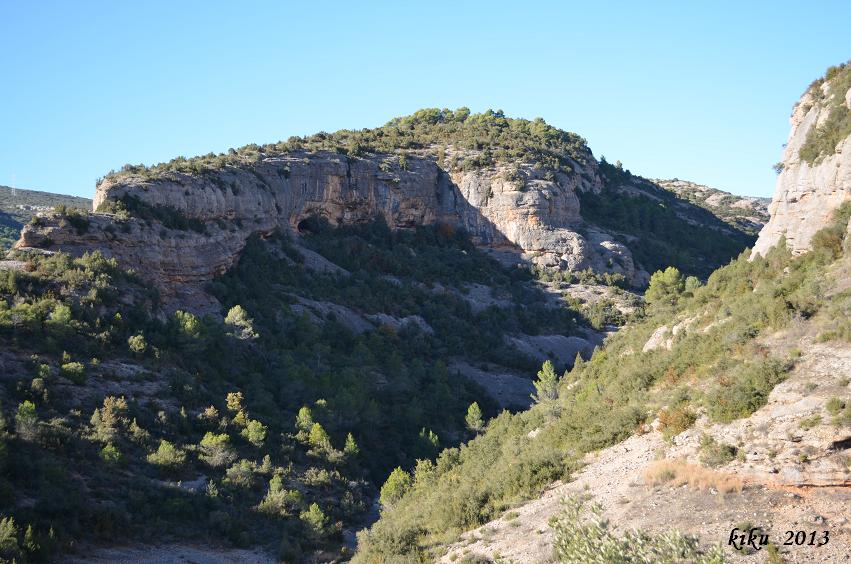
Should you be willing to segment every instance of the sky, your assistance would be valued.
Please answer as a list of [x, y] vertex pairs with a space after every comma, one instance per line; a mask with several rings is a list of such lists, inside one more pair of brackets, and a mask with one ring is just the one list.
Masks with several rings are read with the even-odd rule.
[[594, 153], [646, 177], [687, 179], [744, 195], [772, 196], [776, 178], [771, 166], [780, 159], [791, 109], [808, 84], [829, 66], [851, 59], [851, 2], [532, 2], [336, 2], [96, 1], [57, 2], [0, 0], [0, 184], [91, 197], [98, 177], [127, 163], [146, 164], [323, 131], [375, 127], [424, 107], [502, 109], [509, 117], [537, 118], [585, 137]]

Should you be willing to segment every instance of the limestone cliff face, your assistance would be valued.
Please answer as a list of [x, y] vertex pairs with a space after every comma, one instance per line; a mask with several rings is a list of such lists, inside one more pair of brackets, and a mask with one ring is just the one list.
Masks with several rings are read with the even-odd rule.
[[[796, 106], [790, 119], [791, 130], [783, 156], [783, 169], [778, 178], [774, 197], [769, 207], [770, 220], [761, 231], [757, 242], [754, 247], [754, 254], [764, 254], [785, 235], [787, 245], [795, 254], [809, 250], [812, 236], [829, 222], [833, 212], [845, 201], [851, 198], [851, 136], [847, 137], [836, 146], [834, 153], [818, 159], [811, 164], [801, 159], [799, 153], [812, 129], [821, 125], [828, 119], [829, 111], [825, 104], [818, 102], [811, 88], [803, 96]], [[851, 89], [841, 92], [832, 92], [831, 83], [826, 82], [818, 86], [824, 95], [818, 98], [841, 96], [847, 108], [851, 109]]]
[[76, 253], [97, 248], [157, 284], [166, 298], [196, 296], [199, 309], [203, 309], [203, 285], [235, 263], [249, 236], [283, 229], [295, 232], [305, 228], [307, 218], [320, 215], [333, 225], [360, 223], [381, 215], [392, 229], [444, 223], [468, 230], [476, 244], [504, 251], [543, 266], [571, 269], [591, 267], [599, 271], [620, 272], [633, 281], [638, 274], [628, 249], [604, 232], [585, 226], [581, 235], [577, 190], [599, 190], [602, 183], [592, 157], [572, 174], [547, 174], [531, 165], [494, 165], [467, 171], [444, 171], [432, 158], [408, 156], [404, 167], [397, 156], [385, 154], [356, 158], [333, 152], [294, 152], [267, 156], [258, 162], [190, 175], [174, 172], [152, 179], [127, 174], [98, 185], [93, 208], [104, 210], [128, 197], [152, 209], [163, 208], [204, 225], [203, 231], [169, 229], [157, 220], [120, 219], [111, 214], [96, 213], [87, 232], [81, 235], [59, 218], [44, 217], [39, 225], [25, 228], [17, 247], [42, 247]]

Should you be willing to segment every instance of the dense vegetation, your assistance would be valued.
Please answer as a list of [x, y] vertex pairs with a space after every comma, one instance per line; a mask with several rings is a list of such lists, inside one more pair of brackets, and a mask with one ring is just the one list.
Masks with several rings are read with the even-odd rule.
[[[420, 110], [409, 116], [395, 118], [380, 128], [356, 130], [341, 130], [334, 133], [321, 132], [307, 137], [291, 137], [288, 141], [262, 145], [252, 144], [223, 153], [190, 158], [180, 157], [149, 167], [142, 165], [127, 165], [120, 171], [110, 173], [107, 178], [129, 173], [152, 178], [171, 171], [201, 174], [228, 165], [239, 165], [260, 161], [265, 155], [299, 150], [331, 150], [355, 157], [371, 153], [391, 153], [424, 150], [437, 156], [439, 163], [451, 168], [481, 167], [497, 161], [524, 161], [555, 170], [572, 171], [574, 162], [584, 163], [592, 157], [584, 139], [575, 134], [552, 127], [540, 118], [533, 120], [508, 118], [499, 110], [473, 114], [466, 107], [455, 110], [430, 108]], [[448, 153], [450, 147], [456, 150], [468, 150], [474, 153], [459, 158]]]
[[[851, 63], [844, 63], [829, 68], [824, 76], [811, 84], [809, 90], [814, 99], [813, 103], [823, 107], [827, 113], [827, 117], [820, 125], [811, 128], [804, 143], [800, 149], [799, 155], [802, 160], [811, 164], [822, 157], [834, 154], [838, 143], [851, 135], [851, 109], [846, 104], [845, 95], [851, 86]], [[829, 85], [827, 95], [822, 88], [825, 83]]]
[[[307, 269], [301, 252], [284, 236], [251, 239], [238, 265], [209, 288], [222, 302], [224, 319], [201, 318], [180, 310], [168, 316], [155, 316], [158, 294], [97, 252], [74, 260], [66, 255], [16, 254], [27, 265], [23, 271], [0, 270], [0, 342], [3, 351], [0, 503], [4, 557], [29, 562], [47, 558], [83, 539], [205, 539], [237, 545], [265, 545], [289, 561], [305, 551], [340, 550], [342, 528], [357, 522], [371, 504], [378, 487], [395, 467], [408, 469], [477, 432], [476, 421], [496, 415], [496, 406], [481, 389], [447, 369], [455, 355], [531, 370], [531, 361], [502, 343], [504, 333], [549, 331], [569, 334], [585, 323], [579, 312], [548, 308], [529, 271], [505, 268], [475, 249], [465, 235], [445, 227], [393, 233], [382, 223], [330, 231], [317, 221], [305, 244], [352, 272], [346, 276]], [[422, 322], [358, 332], [332, 316], [321, 322], [303, 307], [303, 300], [334, 301], [358, 316], [379, 312], [399, 318], [419, 316]], [[463, 296], [466, 284], [487, 284], [519, 305], [474, 312]], [[62, 209], [66, 221], [80, 221], [76, 214]]]
[[[828, 273], [836, 259], [848, 260], [849, 244], [843, 241], [851, 205], [845, 205], [836, 216], [836, 222], [815, 237], [813, 252], [794, 258], [782, 242], [766, 256], [749, 261], [746, 253], [711, 275], [705, 285], [686, 279], [674, 267], [654, 275], [647, 293], [651, 304], [646, 318], [620, 331], [587, 362], [579, 362], [552, 385], [552, 368], [546, 365], [539, 374], [538, 385], [549, 389], [529, 411], [516, 414], [503, 413], [488, 422], [486, 432], [458, 448], [445, 449], [435, 460], [419, 460], [403, 492], [398, 492], [393, 504], [384, 508], [380, 521], [361, 536], [357, 562], [377, 562], [395, 558], [427, 562], [460, 532], [483, 524], [524, 498], [535, 496], [552, 480], [569, 477], [584, 453], [601, 448], [627, 437], [656, 416], [679, 432], [692, 425], [695, 411], [705, 410], [712, 419], [724, 422], [748, 415], [766, 403], [767, 395], [792, 366], [793, 358], [771, 358], [759, 338], [787, 326], [795, 319], [814, 319], [830, 306], [826, 296]], [[662, 348], [641, 352], [655, 328], [691, 318], [691, 330], [680, 332], [671, 351]]]

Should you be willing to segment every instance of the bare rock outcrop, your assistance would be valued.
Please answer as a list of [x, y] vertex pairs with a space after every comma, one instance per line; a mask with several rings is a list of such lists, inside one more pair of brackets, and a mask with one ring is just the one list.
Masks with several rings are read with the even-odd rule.
[[[599, 190], [602, 182], [590, 151], [585, 165], [576, 162], [573, 174], [554, 173], [529, 164], [496, 164], [471, 170], [446, 172], [432, 157], [410, 155], [402, 161], [397, 155], [383, 154], [355, 157], [328, 151], [296, 151], [263, 156], [260, 160], [192, 173], [169, 172], [154, 176], [130, 173], [109, 178], [98, 185], [93, 207], [97, 211], [84, 234], [58, 217], [45, 216], [24, 229], [17, 247], [38, 247], [77, 253], [97, 248], [156, 284], [167, 300], [177, 295], [193, 295], [199, 307], [203, 306], [203, 285], [232, 266], [250, 236], [284, 229], [296, 233], [316, 228], [312, 218], [320, 217], [332, 225], [357, 224], [381, 216], [393, 229], [440, 224], [466, 229], [477, 244], [515, 254], [518, 261], [525, 260], [541, 266], [564, 269], [593, 268], [598, 271], [622, 273], [628, 280], [636, 280], [637, 272], [629, 249], [601, 230], [582, 227], [576, 190]], [[131, 219], [107, 212], [123, 206], [131, 208]]]
[[830, 117], [831, 109], [826, 101], [840, 96], [845, 108], [851, 111], [851, 89], [840, 91], [838, 81], [829, 80], [813, 86], [804, 94], [796, 106], [790, 119], [791, 129], [783, 155], [781, 172], [778, 178], [774, 197], [769, 207], [770, 220], [761, 231], [753, 250], [754, 255], [763, 255], [784, 236], [788, 247], [796, 254], [809, 250], [813, 235], [830, 222], [833, 212], [844, 202], [851, 199], [851, 136], [846, 137], [836, 145], [834, 152], [816, 159], [811, 163], [801, 158], [800, 152], [813, 128], [821, 127]]

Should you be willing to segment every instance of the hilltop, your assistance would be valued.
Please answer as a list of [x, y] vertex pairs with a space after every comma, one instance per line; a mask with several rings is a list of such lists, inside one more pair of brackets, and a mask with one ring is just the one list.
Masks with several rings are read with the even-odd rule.
[[735, 228], [753, 236], [757, 235], [769, 218], [768, 206], [771, 200], [767, 198], [737, 196], [725, 191], [688, 181], [676, 179], [656, 179], [652, 181], [659, 186], [674, 193], [678, 197], [705, 209]]
[[[47, 217], [24, 231], [20, 246], [63, 250], [79, 255], [89, 248], [100, 248], [154, 283], [167, 299], [184, 295], [183, 306], [198, 312], [213, 312], [217, 307], [204, 286], [234, 264], [250, 236], [279, 230], [300, 233], [319, 220], [334, 226], [361, 224], [380, 216], [392, 229], [444, 224], [467, 232], [473, 242], [508, 264], [530, 264], [543, 270], [575, 272], [590, 270], [632, 287], [643, 287], [653, 270], [670, 264], [703, 278], [754, 241], [750, 234], [620, 168], [596, 160], [580, 136], [551, 127], [542, 120], [512, 119], [495, 110], [476, 115], [463, 108], [454, 111], [430, 109], [392, 120], [379, 129], [317, 134], [265, 146], [251, 145], [222, 154], [185, 159], [181, 157], [150, 167], [128, 165], [98, 182], [87, 238]], [[110, 229], [123, 232], [119, 241], [109, 235]]]
[[90, 199], [56, 194], [45, 192], [0, 186], [0, 251], [8, 250], [19, 237], [21, 228], [37, 213], [50, 211], [59, 206], [63, 206], [67, 208], [91, 209], [92, 203]]

